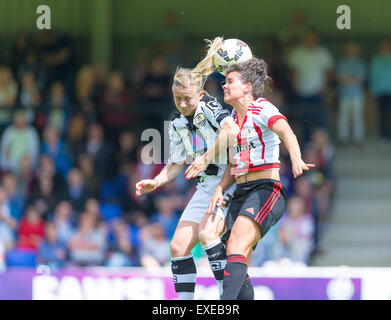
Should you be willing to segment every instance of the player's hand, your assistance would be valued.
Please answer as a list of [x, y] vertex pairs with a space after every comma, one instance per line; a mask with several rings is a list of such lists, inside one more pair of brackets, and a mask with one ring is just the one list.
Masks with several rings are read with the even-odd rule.
[[184, 174], [185, 174], [185, 179], [188, 180], [192, 178], [197, 177], [201, 172], [205, 171], [208, 165], [206, 159], [207, 158], [203, 156], [199, 156], [201, 157], [196, 158], [193, 162], [186, 170]]
[[156, 190], [157, 186], [157, 182], [156, 180], [148, 179], [144, 179], [146, 180], [142, 180], [137, 183], [136, 184], [136, 190], [135, 195], [136, 197], [153, 191]]
[[301, 158], [300, 160], [294, 161], [292, 163], [292, 171], [294, 178], [296, 178], [303, 174], [304, 171], [308, 171], [311, 168], [315, 167], [315, 164], [306, 164]]
[[210, 200], [209, 207], [208, 205], [207, 213], [213, 213], [215, 210], [216, 206], [221, 207], [224, 199], [222, 190], [220, 186], [217, 186], [217, 187], [212, 196]]

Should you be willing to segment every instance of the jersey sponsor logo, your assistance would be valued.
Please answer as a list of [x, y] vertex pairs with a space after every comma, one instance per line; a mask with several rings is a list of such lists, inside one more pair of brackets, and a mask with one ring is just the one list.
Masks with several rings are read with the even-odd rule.
[[255, 149], [256, 147], [256, 145], [254, 141], [251, 141], [250, 143], [242, 145], [239, 145], [234, 143], [232, 146], [232, 150], [233, 154], [241, 153], [242, 152], [251, 149]]

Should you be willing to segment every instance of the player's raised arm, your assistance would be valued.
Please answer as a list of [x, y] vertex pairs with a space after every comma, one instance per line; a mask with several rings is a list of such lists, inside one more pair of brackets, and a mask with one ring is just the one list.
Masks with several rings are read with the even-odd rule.
[[284, 143], [289, 153], [292, 165], [292, 171], [295, 178], [303, 174], [303, 171], [307, 171], [311, 169], [309, 168], [315, 167], [315, 164], [307, 164], [302, 160], [301, 156], [300, 147], [296, 137], [288, 123], [283, 119], [279, 119], [273, 124], [272, 129], [280, 138]]

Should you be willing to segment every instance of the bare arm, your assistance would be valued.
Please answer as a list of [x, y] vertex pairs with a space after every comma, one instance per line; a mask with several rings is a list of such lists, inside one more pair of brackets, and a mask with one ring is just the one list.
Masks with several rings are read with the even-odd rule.
[[239, 128], [232, 118], [230, 118], [222, 125], [221, 129], [214, 145], [205, 153], [200, 157], [194, 160], [192, 164], [185, 170], [186, 179], [194, 178], [203, 171], [204, 171], [211, 162], [215, 160], [216, 157], [226, 151], [228, 147], [232, 144], [233, 140], [239, 132]]
[[303, 171], [308, 171], [311, 167], [315, 167], [315, 164], [307, 164], [302, 160], [301, 155], [300, 147], [296, 137], [288, 123], [283, 119], [279, 119], [273, 125], [272, 129], [280, 138], [284, 143], [289, 153], [292, 164], [292, 171], [295, 178], [303, 174]]
[[174, 179], [181, 171], [183, 167], [183, 163], [168, 163], [154, 179], [147, 179], [139, 181], [136, 185], [136, 196], [154, 191], [161, 186]]

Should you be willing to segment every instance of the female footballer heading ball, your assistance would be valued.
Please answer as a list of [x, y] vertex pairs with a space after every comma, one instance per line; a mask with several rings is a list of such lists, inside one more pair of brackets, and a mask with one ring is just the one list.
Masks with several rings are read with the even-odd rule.
[[[136, 184], [136, 195], [151, 192], [175, 178], [181, 171], [187, 156], [192, 156], [195, 160], [185, 173], [187, 178], [198, 177], [197, 189], [181, 216], [180, 220], [170, 245], [170, 250], [172, 258], [172, 270], [175, 288], [179, 299], [194, 299], [194, 294], [196, 278], [196, 267], [191, 252], [195, 245], [200, 241], [207, 254], [213, 272], [216, 278], [221, 296], [222, 292], [223, 271], [226, 263], [225, 247], [220, 240], [220, 236], [224, 229], [227, 207], [207, 213], [209, 201], [227, 166], [227, 156], [219, 157], [219, 161], [215, 161], [216, 157], [227, 151], [228, 145], [238, 132], [238, 127], [231, 116], [229, 111], [223, 108], [218, 101], [203, 90], [204, 83], [208, 75], [214, 71], [213, 56], [222, 43], [222, 38], [217, 38], [209, 42], [209, 49], [204, 59], [193, 69], [179, 68], [175, 74], [172, 88], [175, 105], [179, 112], [171, 122], [169, 131], [170, 141], [170, 161], [154, 179], [141, 181]], [[240, 295], [247, 297], [253, 295], [252, 287], [245, 286]], [[235, 186], [231, 185], [222, 196], [228, 201], [232, 195]]]

